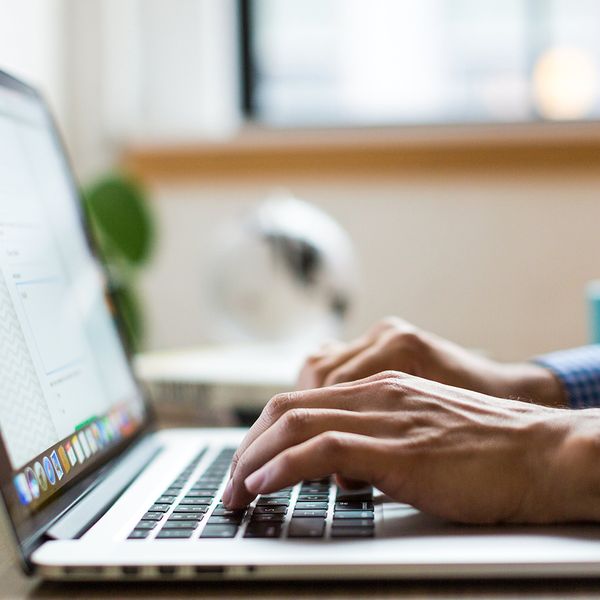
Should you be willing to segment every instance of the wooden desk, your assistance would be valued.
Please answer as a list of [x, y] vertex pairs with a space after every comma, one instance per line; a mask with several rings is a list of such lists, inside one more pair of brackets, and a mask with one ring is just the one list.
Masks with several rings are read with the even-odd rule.
[[401, 581], [333, 582], [216, 583], [194, 582], [170, 582], [166, 578], [164, 583], [47, 583], [35, 578], [27, 578], [10, 560], [11, 555], [5, 539], [0, 538], [0, 598], [50, 598], [75, 600], [129, 598], [237, 598], [246, 597], [269, 598], [313, 598], [317, 597], [336, 598], [431, 598], [440, 599], [461, 598], [494, 599], [531, 597], [548, 599], [581, 598], [600, 598], [600, 580], [580, 581], [473, 581], [429, 582]]

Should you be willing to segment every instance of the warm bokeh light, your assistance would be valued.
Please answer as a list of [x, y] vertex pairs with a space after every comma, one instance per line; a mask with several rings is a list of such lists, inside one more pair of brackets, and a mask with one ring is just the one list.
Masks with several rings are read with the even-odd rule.
[[548, 119], [559, 120], [573, 120], [588, 117], [598, 98], [599, 89], [598, 66], [590, 54], [578, 48], [572, 47], [555, 47], [543, 53], [535, 66], [533, 77], [533, 89], [536, 106], [541, 116]]

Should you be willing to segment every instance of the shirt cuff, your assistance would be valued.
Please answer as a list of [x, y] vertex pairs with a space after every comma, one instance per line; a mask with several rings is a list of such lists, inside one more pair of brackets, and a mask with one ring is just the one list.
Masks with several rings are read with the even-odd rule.
[[534, 362], [551, 370], [563, 384], [570, 407], [576, 409], [600, 407], [600, 344], [555, 352], [534, 358]]

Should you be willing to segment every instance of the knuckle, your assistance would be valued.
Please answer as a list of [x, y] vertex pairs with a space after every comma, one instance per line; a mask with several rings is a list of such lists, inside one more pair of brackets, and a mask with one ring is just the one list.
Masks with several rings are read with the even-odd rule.
[[401, 378], [402, 374], [401, 372], [394, 370], [389, 369], [384, 371], [383, 371], [379, 374], [380, 376], [380, 380], [379, 380], [381, 384], [389, 380], [393, 380]]
[[310, 373], [314, 373], [318, 366], [321, 361], [322, 361], [323, 357], [319, 357], [315, 355], [307, 356], [301, 368], [302, 371]]
[[415, 351], [420, 350], [424, 347], [425, 343], [422, 334], [417, 330], [404, 331], [401, 336], [402, 340], [404, 346], [411, 350]]
[[297, 471], [299, 463], [296, 452], [288, 451], [281, 454], [280, 465], [283, 472], [293, 472]]
[[323, 380], [329, 372], [330, 368], [328, 364], [322, 361], [319, 363], [311, 366], [311, 371], [314, 376], [319, 380]]
[[283, 426], [288, 431], [293, 433], [304, 429], [310, 419], [310, 413], [308, 409], [300, 408], [295, 408], [288, 411], [283, 418], [284, 422]]
[[346, 370], [342, 369], [338, 369], [327, 376], [324, 382], [326, 386], [330, 385], [334, 385], [345, 382], [350, 381], [351, 377], [350, 373]]
[[312, 366], [326, 358], [331, 354], [330, 350], [326, 348], [321, 348], [314, 351], [307, 355], [303, 364]]
[[247, 460], [244, 457], [244, 455], [241, 455], [238, 459], [236, 463], [235, 474], [235, 479], [239, 479], [241, 473], [241, 478], [243, 479], [247, 464]]
[[266, 407], [268, 415], [273, 418], [277, 418], [283, 414], [292, 406], [295, 395], [295, 392], [288, 392], [275, 395], [269, 402]]
[[319, 352], [315, 352], [310, 354], [306, 357], [305, 362], [306, 365], [310, 365], [317, 362], [322, 358], [323, 358], [323, 353]]
[[239, 450], [236, 450], [236, 451], [233, 456], [231, 463], [231, 468], [232, 472], [235, 470], [239, 461], [240, 456], [239, 454]]
[[379, 382], [380, 390], [385, 396], [403, 396], [406, 392], [405, 380], [400, 376], [398, 372], [391, 372]]
[[387, 332], [382, 342], [382, 344], [386, 351], [397, 355], [405, 360], [410, 359], [414, 359], [423, 360], [426, 356], [428, 347], [427, 342], [423, 333], [415, 329], [409, 330], [396, 330]]
[[392, 315], [387, 315], [389, 316], [384, 317], [377, 322], [376, 326], [380, 329], [388, 329], [398, 327], [399, 323], [401, 322], [399, 318]]
[[343, 450], [345, 443], [345, 438], [341, 432], [333, 431], [328, 431], [318, 435], [318, 442], [320, 447], [323, 452], [336, 454]]

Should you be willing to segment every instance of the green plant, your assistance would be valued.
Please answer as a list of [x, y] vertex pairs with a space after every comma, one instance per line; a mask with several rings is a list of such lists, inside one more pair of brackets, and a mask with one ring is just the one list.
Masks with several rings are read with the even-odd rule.
[[141, 268], [150, 258], [155, 238], [154, 222], [142, 187], [128, 176], [118, 173], [112, 173], [103, 176], [93, 182], [83, 190], [84, 206], [101, 256], [107, 268], [112, 299], [117, 305], [123, 320], [124, 329], [131, 349], [138, 350], [143, 340], [145, 331], [142, 305], [136, 292], [136, 280]]

